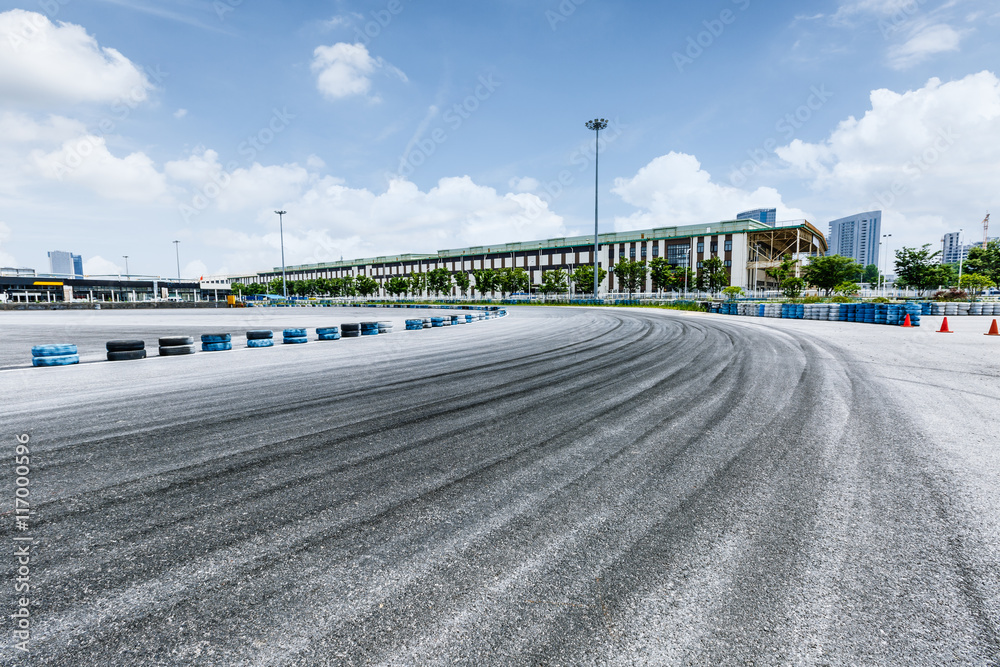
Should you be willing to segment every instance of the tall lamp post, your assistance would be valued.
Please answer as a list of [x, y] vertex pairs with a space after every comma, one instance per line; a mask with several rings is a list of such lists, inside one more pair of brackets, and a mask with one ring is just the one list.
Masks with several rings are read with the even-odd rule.
[[600, 118], [592, 120], [586, 122], [586, 127], [590, 130], [596, 131], [595, 146], [595, 224], [594, 247], [594, 300], [598, 298], [599, 279], [598, 246], [598, 217], [599, 173], [599, 139], [600, 131], [606, 128], [609, 122], [606, 119]]
[[959, 259], [958, 289], [962, 288], [961, 287], [961, 280], [963, 269], [964, 251], [964, 247], [962, 244], [962, 235], [964, 229], [960, 228], [959, 233], [959, 245], [958, 243]]
[[177, 264], [177, 279], [178, 283], [175, 289], [175, 294], [179, 299], [179, 286], [181, 278], [179, 262], [179, 240], [174, 240], [176, 260]]
[[287, 300], [287, 289], [286, 274], [284, 253], [283, 244], [283, 215], [287, 213], [285, 210], [275, 211], [275, 213], [279, 215], [279, 229], [281, 249], [282, 271], [282, 276], [283, 298]]
[[125, 274], [127, 279], [129, 278], [128, 261], [128, 257], [129, 256], [125, 255], [123, 257], [125, 261], [126, 266], [126, 270]]
[[887, 286], [886, 274], [888, 263], [888, 258], [889, 250], [888, 241], [884, 239], [891, 238], [892, 234], [883, 234], [882, 237], [886, 246], [882, 269], [882, 274], [880, 277], [882, 295], [884, 298]]

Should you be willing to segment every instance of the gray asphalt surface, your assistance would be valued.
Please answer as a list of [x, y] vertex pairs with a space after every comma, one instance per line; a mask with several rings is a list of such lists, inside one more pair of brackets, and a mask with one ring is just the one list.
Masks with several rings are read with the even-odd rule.
[[[501, 320], [420, 332], [402, 332], [403, 310], [392, 336], [50, 369], [0, 371], [5, 396], [2, 498], [13, 499], [13, 436], [29, 432], [32, 446], [33, 636], [28, 658], [4, 641], [2, 665], [996, 665], [1000, 663], [1000, 518], [995, 406], [1000, 404], [1000, 346], [984, 347], [991, 339], [955, 336], [951, 352], [926, 327], [921, 332], [835, 323], [775, 321], [644, 310], [524, 308]], [[350, 318], [335, 311], [281, 313], [282, 323], [316, 325], [370, 318], [351, 308]], [[233, 310], [192, 316], [204, 333], [244, 324]], [[121, 337], [97, 325], [74, 329], [87, 343]], [[4, 602], [12, 601], [13, 560], [6, 558]], [[3, 540], [16, 536], [4, 499]], [[974, 412], [972, 423], [958, 422], [960, 407]]]

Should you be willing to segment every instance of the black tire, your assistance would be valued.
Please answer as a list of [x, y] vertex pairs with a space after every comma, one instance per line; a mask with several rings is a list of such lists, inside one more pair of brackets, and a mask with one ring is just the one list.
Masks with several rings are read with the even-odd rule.
[[136, 350], [108, 351], [107, 356], [108, 361], [123, 361], [145, 359], [147, 354], [145, 349], [140, 349]]
[[273, 338], [273, 331], [267, 330], [254, 330], [246, 332], [246, 336], [247, 340], [260, 340], [269, 339]]
[[360, 323], [345, 323], [341, 325], [341, 331], [345, 333], [350, 332], [359, 332], [361, 327]]
[[106, 342], [106, 348], [108, 352], [120, 352], [144, 350], [144, 341], [140, 340], [116, 340]]
[[343, 338], [356, 337], [360, 337], [362, 333], [358, 330], [345, 330], [342, 334]]
[[159, 356], [174, 356], [194, 354], [196, 350], [193, 344], [187, 345], [159, 346]]
[[194, 338], [190, 336], [173, 336], [167, 337], [159, 338], [158, 342], [160, 347], [183, 346], [189, 346], [194, 344]]

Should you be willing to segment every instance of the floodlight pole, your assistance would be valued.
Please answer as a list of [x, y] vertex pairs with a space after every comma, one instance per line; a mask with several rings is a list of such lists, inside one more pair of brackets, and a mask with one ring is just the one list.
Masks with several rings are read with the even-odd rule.
[[598, 209], [599, 187], [599, 139], [600, 131], [606, 128], [608, 123], [607, 119], [599, 118], [587, 122], [586, 127], [591, 130], [596, 131], [595, 144], [595, 223], [594, 246], [594, 299], [598, 299], [599, 281], [599, 268], [598, 255], [599, 251], [598, 238]]
[[279, 228], [281, 249], [282, 271], [282, 276], [283, 298], [287, 301], [287, 288], [286, 273], [284, 252], [283, 243], [283, 215], [287, 213], [286, 211], [282, 210], [280, 211], [275, 211], [275, 213], [279, 215]]

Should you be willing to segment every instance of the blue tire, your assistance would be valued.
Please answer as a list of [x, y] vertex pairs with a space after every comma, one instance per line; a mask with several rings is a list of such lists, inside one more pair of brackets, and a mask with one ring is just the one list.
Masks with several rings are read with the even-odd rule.
[[37, 356], [33, 358], [32, 363], [34, 367], [49, 367], [79, 364], [79, 356], [76, 354], [67, 354], [69, 355], [45, 356]]
[[227, 333], [221, 334], [209, 334], [201, 335], [201, 342], [204, 344], [212, 344], [231, 343], [231, 335]]
[[32, 347], [32, 357], [57, 357], [75, 355], [79, 352], [75, 344], [48, 344], [46, 345], [40, 345]]
[[324, 334], [318, 334], [318, 340], [338, 340], [342, 337], [340, 333], [328, 333]]
[[247, 339], [247, 348], [261, 348], [272, 347], [274, 343], [273, 339]]
[[339, 327], [334, 326], [334, 327], [317, 328], [316, 333], [320, 336], [330, 334], [339, 334], [340, 332]]
[[290, 338], [296, 338], [307, 337], [307, 330], [303, 328], [292, 328], [283, 330], [283, 337], [287, 339]]
[[283, 336], [283, 344], [300, 344], [307, 343], [309, 339], [307, 336]]
[[226, 351], [231, 350], [232, 346], [231, 342], [202, 342], [202, 352]]

